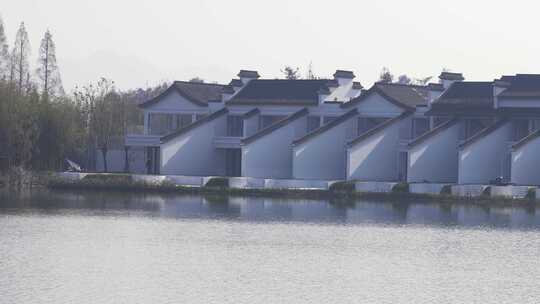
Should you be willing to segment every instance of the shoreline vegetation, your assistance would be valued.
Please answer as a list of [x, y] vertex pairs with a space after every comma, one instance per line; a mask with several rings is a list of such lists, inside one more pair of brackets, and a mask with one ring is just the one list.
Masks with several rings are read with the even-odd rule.
[[536, 199], [535, 192], [531, 190], [525, 198], [493, 197], [487, 192], [483, 195], [476, 197], [464, 197], [452, 195], [444, 188], [441, 195], [409, 193], [409, 184], [403, 183], [397, 184], [389, 193], [361, 192], [355, 191], [354, 182], [335, 182], [328, 190], [316, 189], [242, 189], [229, 187], [229, 179], [224, 177], [213, 177], [203, 186], [182, 186], [168, 181], [156, 182], [146, 182], [136, 181], [131, 174], [103, 174], [97, 173], [87, 175], [81, 179], [75, 180], [66, 178], [56, 174], [41, 174], [46, 179], [36, 184], [55, 190], [111, 191], [174, 193], [190, 195], [242, 196], [291, 199], [338, 200], [371, 199], [376, 200], [409, 203], [413, 202], [461, 204], [478, 205], [523, 207], [540, 206], [540, 201]]

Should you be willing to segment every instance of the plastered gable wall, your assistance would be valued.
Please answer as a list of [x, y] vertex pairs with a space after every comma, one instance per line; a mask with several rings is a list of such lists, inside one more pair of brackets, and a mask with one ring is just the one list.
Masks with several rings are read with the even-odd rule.
[[208, 107], [198, 105], [188, 100], [175, 91], [171, 91], [161, 98], [160, 101], [144, 109], [147, 112], [172, 112], [170, 113], [179, 112], [208, 112]]
[[523, 146], [512, 152], [511, 182], [520, 185], [540, 185], [540, 137], [539, 137], [532, 140]]
[[375, 181], [396, 181], [398, 178], [398, 152], [400, 140], [400, 130], [404, 124], [410, 124], [410, 116], [392, 124], [351, 147], [347, 149], [347, 180]]
[[402, 108], [390, 102], [383, 97], [377, 93], [372, 93], [362, 101], [358, 103], [355, 107], [361, 115], [366, 116], [386, 116], [391, 117], [400, 115], [403, 111]]
[[458, 141], [462, 122], [458, 122], [449, 128], [410, 148], [408, 152], [408, 173], [407, 180], [409, 183], [422, 182], [426, 181], [436, 183], [453, 183], [457, 182], [458, 174]]
[[508, 151], [508, 143], [511, 139], [512, 131], [511, 123], [506, 123], [494, 131], [459, 151], [459, 163], [458, 182], [461, 184], [486, 184], [497, 177], [501, 176], [503, 161]]
[[345, 179], [346, 175], [346, 144], [353, 136], [356, 125], [357, 117], [353, 116], [340, 124], [324, 132], [293, 148], [293, 177], [299, 179], [321, 179], [326, 180]]
[[215, 148], [213, 142], [215, 136], [224, 136], [226, 131], [226, 114], [219, 117], [195, 128], [161, 145], [161, 174], [168, 175], [212, 176], [213, 175], [225, 175], [225, 157], [223, 151]]
[[246, 145], [242, 146], [242, 176], [248, 177], [265, 178], [292, 178], [292, 142], [296, 139], [304, 135], [306, 131], [307, 121], [306, 115], [288, 124]]

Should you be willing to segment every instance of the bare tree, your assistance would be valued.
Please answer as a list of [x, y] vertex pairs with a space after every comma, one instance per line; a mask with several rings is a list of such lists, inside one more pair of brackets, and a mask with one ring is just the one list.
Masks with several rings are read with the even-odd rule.
[[432, 78], [434, 77], [431, 76], [427, 76], [429, 77], [420, 78], [416, 78], [414, 79], [414, 83], [420, 85], [427, 85]]
[[383, 68], [381, 71], [379, 78], [379, 82], [384, 83], [391, 83], [394, 81], [394, 77], [393, 75], [387, 67], [383, 67]]
[[280, 71], [285, 75], [285, 79], [292, 80], [300, 79], [300, 72], [298, 66], [297, 68], [293, 68], [290, 66], [286, 66]]
[[96, 142], [97, 148], [101, 151], [103, 159], [104, 171], [108, 172], [107, 154], [112, 143], [115, 138], [123, 133], [123, 121], [117, 117], [117, 105], [120, 104], [120, 97], [115, 89], [114, 82], [104, 78], [101, 78], [96, 85], [90, 85], [86, 86], [81, 90], [74, 93], [75, 96], [79, 103], [84, 105], [87, 110], [87, 116], [90, 142]]
[[56, 49], [55, 44], [52, 38], [52, 35], [48, 29], [45, 33], [40, 46], [38, 58], [38, 65], [36, 72], [38, 78], [40, 82], [39, 84], [42, 91], [42, 96], [47, 100], [51, 96], [59, 94], [63, 94], [62, 84], [56, 57]]
[[12, 58], [11, 63], [11, 74], [10, 78], [17, 82], [17, 87], [19, 94], [21, 94], [28, 81], [29, 69], [29, 64], [28, 60], [30, 56], [30, 45], [29, 41], [28, 34], [25, 27], [24, 22], [22, 22], [17, 32], [15, 41], [11, 55]]
[[306, 75], [306, 79], [317, 79], [320, 77], [317, 77], [313, 71], [313, 66], [311, 61], [308, 66], [307, 74]]
[[10, 60], [9, 55], [9, 47], [7, 43], [3, 21], [0, 16], [0, 80], [6, 80], [7, 77], [9, 73], [9, 64]]

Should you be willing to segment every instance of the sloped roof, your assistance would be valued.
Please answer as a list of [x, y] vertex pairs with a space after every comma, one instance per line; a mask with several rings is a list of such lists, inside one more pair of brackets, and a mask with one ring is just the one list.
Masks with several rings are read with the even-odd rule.
[[535, 139], [539, 137], [540, 137], [540, 130], [536, 130], [538, 131], [533, 132], [524, 138], [513, 145], [512, 148], [513, 150], [517, 150], [521, 148], [526, 146], [527, 144], [531, 142]]
[[326, 87], [328, 80], [297, 80], [275, 79], [259, 79], [251, 81], [226, 104], [248, 104], [252, 105], [263, 104], [290, 105], [317, 105], [319, 102], [319, 90]]
[[265, 135], [269, 134], [278, 129], [285, 126], [294, 121], [304, 116], [308, 115], [309, 111], [306, 107], [280, 120], [265, 128], [254, 134], [249, 137], [245, 138], [240, 142], [243, 144], [248, 144], [253, 142], [260, 138], [264, 137]]
[[303, 143], [316, 136], [325, 132], [346, 121], [350, 118], [355, 117], [358, 113], [357, 109], [353, 109], [340, 116], [328, 123], [320, 127], [300, 138], [294, 141], [293, 140], [293, 145], [298, 145]]
[[519, 99], [536, 98], [540, 98], [540, 74], [517, 74], [514, 76], [504, 76], [499, 80], [509, 83], [509, 87], [499, 95], [498, 94], [498, 98], [504, 99], [505, 98], [515, 98]]
[[481, 139], [487, 136], [497, 130], [508, 122], [505, 118], [494, 123], [480, 131], [459, 145], [459, 149], [463, 149], [471, 145]]
[[414, 112], [413, 112], [407, 111], [409, 112], [405, 112], [398, 116], [385, 121], [374, 127], [366, 132], [365, 132], [354, 139], [348, 142], [347, 145], [348, 147], [352, 147], [357, 144], [384, 130], [388, 127], [414, 114]]
[[203, 125], [228, 113], [228, 108], [224, 108], [222, 109], [204, 117], [172, 133], [166, 135], [160, 138], [161, 142], [165, 143], [181, 135], [186, 133], [191, 130], [196, 128], [199, 126]]
[[493, 112], [493, 82], [454, 82], [441, 96], [432, 103], [430, 111], [426, 115], [455, 114], [482, 113], [489, 114]]
[[384, 98], [400, 107], [408, 110], [412, 110], [417, 106], [423, 106], [427, 105], [429, 96], [428, 97], [429, 91], [427, 86], [409, 85], [393, 83], [377, 83], [364, 93], [348, 102], [343, 104], [341, 107], [348, 108], [357, 104], [365, 100], [369, 96], [374, 93], [377, 93]]
[[164, 97], [170, 93], [170, 92], [175, 91], [188, 100], [200, 106], [207, 106], [209, 100], [214, 100], [221, 99], [221, 94], [222, 90], [225, 86], [220, 84], [204, 83], [191, 82], [183, 81], [175, 81], [170, 87], [161, 94], [154, 98], [143, 103], [138, 106], [144, 108], [148, 107], [157, 103]]
[[451, 127], [455, 125], [459, 120], [455, 118], [453, 118], [441, 124], [435, 128], [421, 135], [412, 141], [408, 144], [409, 147], [413, 147], [421, 143], [422, 143], [438, 134]]

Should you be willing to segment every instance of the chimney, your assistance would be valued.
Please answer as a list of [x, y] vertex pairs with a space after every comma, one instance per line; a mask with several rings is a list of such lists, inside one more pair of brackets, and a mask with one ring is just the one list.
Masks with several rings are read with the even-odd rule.
[[442, 72], [439, 77], [441, 85], [442, 84], [444, 88], [444, 89], [448, 89], [453, 82], [461, 81], [465, 80], [465, 79], [461, 73]]
[[354, 73], [352, 71], [340, 70], [336, 70], [336, 71], [333, 76], [334, 76], [334, 79], [338, 82], [339, 86], [342, 86], [351, 83], [355, 77]]
[[237, 76], [238, 76], [245, 86], [248, 82], [252, 80], [257, 79], [260, 77], [257, 71], [249, 70], [240, 70], [240, 71]]
[[504, 76], [500, 78], [502, 79], [495, 79], [493, 83], [493, 88], [494, 104], [494, 108], [498, 108], [498, 95], [510, 87], [511, 83], [508, 81], [510, 81], [509, 77]]

